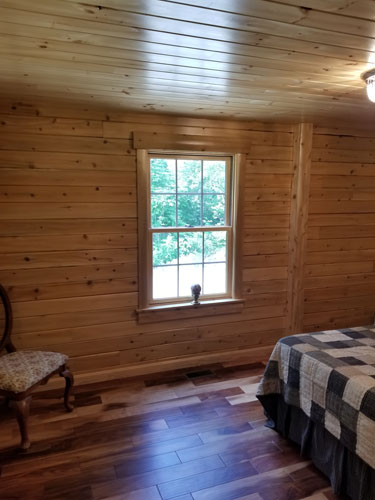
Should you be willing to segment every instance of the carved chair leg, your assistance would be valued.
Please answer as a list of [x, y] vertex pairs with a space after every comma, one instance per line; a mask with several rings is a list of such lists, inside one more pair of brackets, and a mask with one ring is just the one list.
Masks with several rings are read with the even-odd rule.
[[31, 395], [22, 400], [13, 400], [12, 405], [14, 406], [19, 427], [21, 435], [21, 448], [25, 450], [29, 448], [31, 443], [30, 442], [28, 432], [28, 420], [30, 405], [32, 399]]
[[65, 385], [66, 383], [64, 394], [64, 405], [67, 411], [69, 412], [73, 411], [73, 406], [69, 401], [69, 400], [74, 383], [74, 379], [73, 375], [68, 368], [64, 365], [59, 373], [59, 375], [65, 378]]

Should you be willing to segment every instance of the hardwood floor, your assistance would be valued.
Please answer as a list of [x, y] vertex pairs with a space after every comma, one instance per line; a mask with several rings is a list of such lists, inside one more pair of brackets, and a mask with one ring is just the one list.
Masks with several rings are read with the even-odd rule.
[[313, 500], [339, 499], [330, 490], [328, 480], [318, 472], [310, 462], [300, 457], [297, 448], [266, 427], [262, 409], [255, 397], [256, 388], [264, 368], [263, 364], [235, 366], [216, 365], [197, 369], [178, 371], [129, 380], [119, 380], [77, 387], [75, 391], [75, 411], [70, 414], [64, 413], [60, 392], [52, 391], [35, 395], [30, 420], [32, 447], [26, 452], [17, 451], [18, 431], [11, 411], [3, 404], [0, 414], [1, 460], [0, 499], [125, 500]]

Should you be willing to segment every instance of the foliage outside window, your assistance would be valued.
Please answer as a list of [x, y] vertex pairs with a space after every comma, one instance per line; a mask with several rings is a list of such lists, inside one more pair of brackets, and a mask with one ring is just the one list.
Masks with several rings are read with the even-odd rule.
[[148, 230], [149, 266], [152, 283], [149, 287], [149, 304], [183, 302], [190, 300], [191, 294], [191, 285], [198, 283], [202, 286], [202, 299], [227, 298], [232, 296], [232, 157], [156, 154], [148, 154], [148, 161]]

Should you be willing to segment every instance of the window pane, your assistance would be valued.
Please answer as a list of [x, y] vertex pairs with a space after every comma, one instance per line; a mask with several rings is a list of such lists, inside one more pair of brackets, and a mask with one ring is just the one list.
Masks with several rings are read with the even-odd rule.
[[179, 267], [179, 296], [191, 296], [191, 286], [195, 284], [199, 284], [202, 286], [202, 264], [197, 264], [193, 265], [183, 265]]
[[201, 160], [177, 160], [177, 176], [178, 192], [194, 192], [196, 193], [201, 191]]
[[226, 261], [227, 235], [226, 231], [214, 231], [210, 232], [204, 232], [204, 262], [211, 262]]
[[191, 195], [179, 194], [177, 198], [178, 198], [178, 226], [183, 227], [193, 227], [201, 225], [201, 197], [198, 195]]
[[203, 262], [202, 249], [203, 237], [203, 233], [199, 232], [187, 232], [185, 233], [180, 233], [179, 238], [179, 263], [184, 264], [198, 262]]
[[172, 193], [176, 192], [176, 159], [164, 159], [154, 158], [150, 160], [151, 176], [151, 192], [157, 192]]
[[176, 195], [151, 195], [151, 223], [152, 227], [167, 227], [176, 226]]
[[225, 225], [225, 195], [203, 195], [203, 225], [218, 226]]
[[203, 292], [205, 295], [216, 294], [222, 294], [226, 293], [226, 278], [227, 280], [226, 271], [226, 263], [222, 263], [218, 264], [204, 264], [204, 287]]
[[177, 264], [177, 233], [153, 233], [153, 266], [166, 265], [173, 264]]
[[177, 266], [170, 266], [166, 267], [153, 267], [153, 298], [156, 299], [169, 298], [173, 298], [177, 297]]
[[204, 161], [203, 166], [203, 192], [213, 193], [211, 192], [225, 193], [226, 173], [226, 161]]

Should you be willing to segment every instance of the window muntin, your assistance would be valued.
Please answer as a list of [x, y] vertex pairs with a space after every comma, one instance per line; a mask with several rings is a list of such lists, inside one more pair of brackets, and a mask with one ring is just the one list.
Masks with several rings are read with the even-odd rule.
[[191, 297], [191, 284], [199, 283], [202, 287], [202, 298], [227, 298], [232, 296], [232, 176], [232, 157], [155, 154], [148, 154], [149, 185], [148, 196], [148, 210], [149, 266], [152, 284], [149, 288], [149, 304], [184, 301]]

